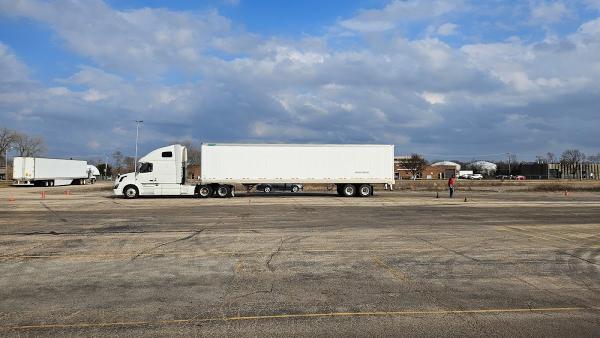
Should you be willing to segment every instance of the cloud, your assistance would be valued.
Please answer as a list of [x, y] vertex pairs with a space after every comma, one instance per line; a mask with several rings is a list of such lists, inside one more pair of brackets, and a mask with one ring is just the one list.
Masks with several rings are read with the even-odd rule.
[[560, 1], [553, 1], [551, 2], [541, 1], [530, 2], [531, 12], [532, 21], [550, 24], [559, 22], [565, 17], [570, 16], [570, 11], [564, 3]]
[[[508, 151], [524, 153], [545, 152], [550, 145], [566, 144], [591, 150], [597, 137], [599, 94], [600, 19], [589, 20], [570, 33], [537, 39], [488, 41], [473, 39], [457, 47], [439, 37], [456, 33], [461, 20], [445, 17], [459, 10], [457, 2], [394, 1], [380, 9], [365, 10], [336, 24], [356, 35], [350, 39], [333, 35], [292, 37], [262, 36], [233, 29], [234, 24], [214, 11], [194, 12], [153, 9], [118, 10], [96, 1], [2, 3], [1, 12], [33, 19], [53, 29], [69, 50], [86, 59], [72, 74], [44, 83], [34, 81], [26, 64], [4, 43], [0, 48], [0, 123], [45, 137], [54, 155], [70, 155], [74, 152], [109, 153], [115, 149], [132, 151], [136, 119], [144, 119], [141, 131], [142, 152], [185, 137], [206, 141], [253, 142], [397, 143], [399, 152], [456, 153], [457, 144], [463, 153], [481, 154]], [[430, 36], [425, 30], [411, 39], [395, 29], [403, 23], [419, 21], [418, 28], [434, 27]], [[180, 79], [166, 81], [162, 79], [175, 72], [186, 74]]]
[[377, 9], [363, 10], [357, 15], [351, 18], [339, 21], [339, 25], [343, 28], [354, 31], [363, 32], [375, 32], [386, 31], [394, 28], [401, 24], [412, 21], [417, 21], [430, 18], [437, 17], [455, 10], [461, 6], [461, 1], [449, 1], [443, 0], [425, 1], [409, 0], [405, 1], [397, 0], [391, 2], [382, 9]]
[[178, 12], [165, 9], [142, 8], [121, 11], [113, 9], [100, 0], [78, 1], [61, 0], [53, 2], [31, 0], [27, 1], [5, 1], [0, 4], [0, 11], [5, 15], [30, 18], [49, 25], [72, 51], [93, 60], [103, 67], [113, 70], [134, 73], [138, 76], [161, 74], [174, 66], [185, 71], [194, 71], [201, 60], [200, 56], [206, 51], [220, 47], [220, 40], [224, 35], [233, 38], [230, 21], [214, 11], [198, 12]]
[[444, 23], [437, 28], [436, 33], [441, 36], [447, 36], [457, 34], [458, 25], [451, 23]]

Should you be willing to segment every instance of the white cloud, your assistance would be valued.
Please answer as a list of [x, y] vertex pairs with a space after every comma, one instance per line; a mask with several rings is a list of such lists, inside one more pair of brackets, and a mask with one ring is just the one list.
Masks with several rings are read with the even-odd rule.
[[560, 1], [555, 1], [549, 2], [543, 1], [538, 1], [530, 3], [531, 9], [531, 16], [533, 20], [537, 22], [548, 23], [554, 23], [559, 22], [566, 16], [570, 15], [570, 11], [564, 3]]
[[444, 23], [438, 27], [436, 31], [438, 35], [442, 36], [446, 36], [458, 34], [457, 30], [459, 26], [455, 24], [451, 23]]
[[164, 9], [145, 8], [120, 11], [111, 8], [100, 0], [78, 1], [61, 0], [52, 2], [29, 0], [24, 1], [0, 3], [0, 10], [5, 15], [28, 17], [47, 24], [52, 27], [69, 48], [77, 53], [90, 58], [104, 67], [125, 72], [135, 72], [139, 76], [156, 75], [164, 72], [171, 67], [177, 67], [187, 70], [195, 70], [203, 51], [220, 47], [214, 40], [225, 35], [232, 37], [229, 20], [212, 11], [200, 13], [177, 12]]
[[361, 32], [373, 32], [386, 31], [392, 29], [397, 26], [412, 21], [416, 21], [440, 16], [461, 7], [462, 1], [438, 0], [429, 1], [407, 0], [396, 0], [391, 2], [382, 9], [373, 9], [361, 11], [359, 14], [351, 18], [339, 21], [339, 25], [344, 28], [349, 30]]
[[0, 83], [16, 83], [29, 82], [29, 71], [26, 65], [19, 60], [17, 58], [13, 52], [8, 46], [1, 42], [0, 43]]
[[[84, 64], [72, 74], [46, 85], [30, 80], [30, 71], [6, 45], [0, 44], [0, 75], [0, 107], [0, 123], [31, 130], [43, 135], [58, 149], [69, 149], [72, 144], [85, 144], [98, 151], [130, 148], [134, 119], [143, 118], [143, 141], [149, 147], [180, 139], [183, 134], [205, 141], [375, 142], [393, 142], [415, 151], [443, 152], [447, 144], [456, 144], [469, 132], [468, 148], [506, 147], [493, 140], [518, 138], [517, 128], [506, 128], [513, 123], [519, 123], [518, 133], [534, 130], [541, 135], [529, 146], [538, 147], [551, 130], [553, 139], [572, 141], [571, 131], [579, 127], [582, 140], [597, 124], [600, 68], [599, 19], [583, 23], [572, 35], [535, 41], [516, 39], [492, 43], [484, 41], [457, 47], [432, 37], [457, 33], [458, 26], [443, 16], [456, 10], [456, 3], [411, 1], [393, 2], [381, 9], [364, 11], [337, 24], [358, 34], [368, 31], [368, 39], [345, 44], [330, 36], [289, 39], [244, 33], [238, 36], [229, 21], [214, 12], [193, 13], [154, 9], [115, 10], [100, 2], [58, 2], [64, 7], [59, 16], [56, 3], [26, 1], [0, 7], [3, 11], [31, 18], [51, 26], [69, 47], [94, 66]], [[431, 31], [411, 39], [392, 29], [403, 22], [426, 19]], [[157, 74], [180, 72], [190, 76], [178, 81], [161, 81]], [[235, 57], [214, 52], [214, 46], [220, 51], [238, 51]], [[84, 21], [97, 25], [95, 29], [87, 29]], [[90, 135], [100, 148], [92, 147]], [[570, 121], [562, 121], [566, 113]]]

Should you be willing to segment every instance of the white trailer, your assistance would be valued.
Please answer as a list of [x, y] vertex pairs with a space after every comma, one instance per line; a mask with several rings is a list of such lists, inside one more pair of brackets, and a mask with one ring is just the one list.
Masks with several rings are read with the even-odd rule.
[[242, 184], [249, 187], [262, 183], [274, 183], [305, 184], [316, 183], [336, 185], [338, 194], [342, 196], [369, 196], [373, 194], [373, 184], [394, 184], [394, 145], [345, 145], [287, 144], [232, 144], [206, 143], [201, 145], [201, 169], [200, 182], [194, 185], [186, 184], [187, 149], [179, 144], [156, 149], [140, 159], [139, 172], [126, 174], [119, 177], [114, 187], [114, 194], [134, 198], [141, 195], [195, 195], [199, 197], [233, 197], [235, 193], [234, 184]]
[[15, 157], [13, 164], [13, 185], [20, 185], [51, 186], [77, 184], [85, 184], [88, 177], [87, 165], [87, 161], [26, 157]]

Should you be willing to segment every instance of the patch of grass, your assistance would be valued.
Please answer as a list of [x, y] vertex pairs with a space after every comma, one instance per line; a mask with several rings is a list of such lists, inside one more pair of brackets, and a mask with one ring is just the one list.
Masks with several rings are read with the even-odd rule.
[[594, 184], [572, 184], [556, 182], [557, 183], [550, 183], [542, 184], [530, 187], [530, 191], [550, 192], [571, 191], [600, 192], [600, 185]]

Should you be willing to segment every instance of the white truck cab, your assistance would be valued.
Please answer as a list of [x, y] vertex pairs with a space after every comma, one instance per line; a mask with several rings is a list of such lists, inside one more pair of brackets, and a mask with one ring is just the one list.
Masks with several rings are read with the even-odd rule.
[[172, 145], [154, 150], [145, 156], [139, 159], [139, 169], [137, 173], [129, 173], [119, 176], [113, 188], [114, 195], [123, 195], [129, 198], [134, 198], [140, 196], [165, 195], [194, 195], [196, 187], [195, 185], [185, 185], [186, 181], [187, 149], [181, 145]]

